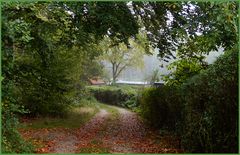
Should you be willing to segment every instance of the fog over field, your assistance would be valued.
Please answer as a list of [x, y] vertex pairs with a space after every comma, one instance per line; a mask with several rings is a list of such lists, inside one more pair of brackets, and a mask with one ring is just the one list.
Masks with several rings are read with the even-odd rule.
[[[128, 67], [127, 69], [122, 72], [118, 79], [118, 80], [122, 81], [141, 82], [147, 82], [147, 80], [146, 79], [152, 75], [153, 71], [157, 69], [159, 70], [159, 74], [163, 75], [169, 73], [169, 70], [167, 70], [167, 65], [174, 60], [170, 60], [169, 62], [162, 61], [164, 60], [159, 60], [159, 58], [157, 56], [157, 52], [158, 54], [157, 50], [154, 54], [155, 55], [145, 55], [144, 58], [144, 68], [142, 69], [137, 69], [132, 67]], [[220, 47], [219, 51], [214, 51], [209, 53], [205, 60], [210, 64], [212, 64], [216, 59], [219, 55], [223, 54], [223, 49], [221, 48]], [[112, 72], [110, 63], [104, 63], [105, 68], [110, 77], [111, 77]], [[161, 79], [160, 82], [163, 82]], [[161, 67], [162, 66], [164, 67]]]

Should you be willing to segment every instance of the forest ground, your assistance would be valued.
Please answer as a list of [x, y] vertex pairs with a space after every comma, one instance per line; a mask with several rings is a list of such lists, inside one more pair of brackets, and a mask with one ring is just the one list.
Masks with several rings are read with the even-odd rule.
[[98, 103], [93, 106], [75, 107], [67, 118], [48, 118], [22, 119], [22, 126], [19, 130], [22, 136], [27, 140], [32, 142], [36, 148], [35, 153], [179, 153], [184, 151], [179, 148], [179, 140], [177, 137], [167, 133], [163, 134], [159, 134], [158, 131], [152, 129], [145, 124], [137, 114], [126, 109], [114, 106], [113, 106]]

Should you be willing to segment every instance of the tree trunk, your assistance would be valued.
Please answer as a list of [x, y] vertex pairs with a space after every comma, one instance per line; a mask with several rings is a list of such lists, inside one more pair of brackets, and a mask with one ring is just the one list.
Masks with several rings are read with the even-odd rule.
[[112, 63], [112, 85], [115, 85], [116, 81], [116, 72], [115, 63]]

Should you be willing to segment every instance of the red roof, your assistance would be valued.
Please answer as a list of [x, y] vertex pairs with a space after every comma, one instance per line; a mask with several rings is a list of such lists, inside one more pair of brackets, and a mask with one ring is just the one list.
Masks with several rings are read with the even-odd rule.
[[90, 79], [90, 83], [93, 85], [100, 85], [105, 84], [105, 83], [102, 79], [96, 78], [92, 79]]

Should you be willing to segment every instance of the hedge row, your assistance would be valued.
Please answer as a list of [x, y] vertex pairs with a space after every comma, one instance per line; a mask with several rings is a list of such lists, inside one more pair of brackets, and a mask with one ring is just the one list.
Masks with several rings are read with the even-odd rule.
[[180, 104], [177, 103], [181, 102], [179, 100], [180, 98], [178, 93], [177, 92], [176, 88], [171, 87], [167, 86], [162, 86], [164, 87], [156, 88], [148, 88], [143, 91], [142, 96], [140, 99], [140, 104], [141, 114], [148, 122], [152, 126], [158, 128], [167, 128], [170, 130], [175, 130], [175, 126], [179, 121], [181, 117], [180, 113], [182, 108]]
[[182, 143], [182, 147], [189, 152], [226, 152], [238, 152], [238, 93], [238, 52], [234, 51], [235, 52], [228, 51], [217, 59], [217, 61], [206, 70], [188, 80], [177, 89], [171, 86], [165, 86], [161, 88], [151, 88], [144, 91], [140, 100], [141, 111], [144, 118], [150, 122], [154, 126], [160, 128], [166, 127], [174, 130], [181, 135]]
[[137, 106], [136, 98], [137, 96], [137, 89], [129, 86], [88, 86], [87, 89], [98, 101], [109, 104], [123, 107], [132, 108]]

